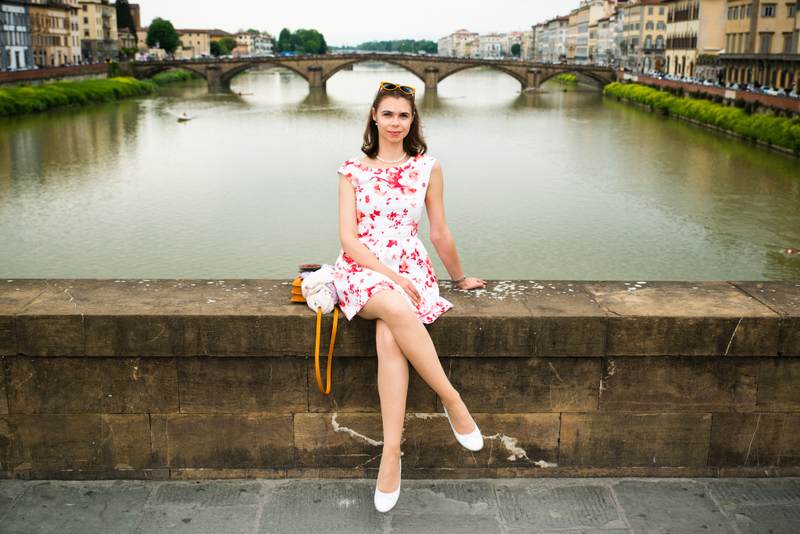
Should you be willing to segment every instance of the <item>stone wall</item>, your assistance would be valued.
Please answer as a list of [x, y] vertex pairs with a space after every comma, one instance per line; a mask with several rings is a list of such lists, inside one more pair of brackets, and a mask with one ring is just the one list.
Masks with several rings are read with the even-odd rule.
[[[404, 477], [499, 477], [624, 475], [653, 476], [800, 475], [800, 282], [591, 282], [491, 281], [483, 291], [460, 291], [441, 281], [441, 291], [456, 306], [428, 327], [446, 370], [481, 426], [487, 446], [476, 454], [457, 445], [435, 395], [412, 370], [404, 438]], [[332, 397], [325, 397], [316, 390], [312, 353], [315, 316], [305, 305], [289, 304], [287, 280], [0, 280], [0, 477], [49, 478], [371, 477], [378, 469], [382, 435], [377, 388], [373, 322], [341, 319], [335, 354]], [[325, 348], [332, 320], [329, 314], [323, 327]]]

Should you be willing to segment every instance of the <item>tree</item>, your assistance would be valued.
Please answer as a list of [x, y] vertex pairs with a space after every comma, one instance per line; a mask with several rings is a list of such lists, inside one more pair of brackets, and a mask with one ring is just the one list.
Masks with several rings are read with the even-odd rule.
[[286, 28], [281, 30], [277, 44], [275, 48], [279, 52], [287, 52], [291, 51], [295, 52], [313, 54], [322, 54], [326, 53], [328, 48], [323, 35], [315, 29], [299, 29], [293, 33]]
[[229, 55], [237, 46], [237, 42], [234, 38], [226, 36], [226, 37], [221, 38], [218, 42], [223, 55]]
[[210, 46], [210, 52], [212, 56], [218, 57], [221, 55], [226, 55], [222, 53], [222, 49], [219, 42], [217, 41], [211, 41]]
[[164, 49], [167, 53], [171, 54], [181, 45], [179, 36], [171, 22], [157, 17], [152, 22], [149, 27], [146, 42], [148, 46], [152, 48], [158, 45], [159, 48]]
[[292, 43], [292, 35], [291, 31], [287, 28], [283, 28], [280, 33], [276, 47], [278, 52], [289, 51], [293, 50]]
[[116, 9], [117, 27], [118, 29], [127, 28], [132, 36], [137, 40], [137, 35], [135, 23], [130, 8], [128, 0], [117, 0], [115, 5]]
[[511, 54], [512, 56], [519, 57], [521, 52], [521, 45], [518, 43], [516, 43], [512, 45], [511, 50]]

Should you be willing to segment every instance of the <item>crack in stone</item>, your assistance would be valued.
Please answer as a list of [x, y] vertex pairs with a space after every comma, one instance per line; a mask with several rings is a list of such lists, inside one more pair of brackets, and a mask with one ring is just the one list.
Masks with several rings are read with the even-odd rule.
[[489, 436], [484, 436], [485, 439], [492, 440], [499, 440], [502, 445], [511, 453], [507, 458], [510, 461], [515, 461], [520, 459], [524, 459], [530, 462], [531, 461], [525, 450], [517, 445], [518, 439], [500, 433]]
[[331, 423], [332, 427], [335, 432], [343, 432], [348, 434], [356, 438], [361, 439], [365, 441], [369, 444], [373, 446], [382, 446], [384, 442], [375, 440], [357, 432], [345, 426], [339, 424], [336, 420], [338, 413], [332, 413]]
[[748, 447], [744, 463], [745, 467], [747, 465], [752, 446], [755, 437], [760, 423], [761, 415], [760, 413], [757, 418], [756, 425], [750, 441]]
[[735, 327], [727, 345], [724, 355], [727, 356], [732, 343], [738, 329], [744, 317], [741, 317], [737, 323], [736, 327]]

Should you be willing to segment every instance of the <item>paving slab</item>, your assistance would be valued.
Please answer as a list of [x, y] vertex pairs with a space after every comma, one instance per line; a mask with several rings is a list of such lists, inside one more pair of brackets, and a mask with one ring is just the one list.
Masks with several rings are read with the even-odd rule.
[[176, 507], [145, 507], [140, 523], [134, 532], [138, 534], [167, 533], [217, 534], [225, 532], [238, 533], [252, 532], [258, 516], [258, 506], [241, 506], [207, 507], [197, 505]]
[[734, 532], [731, 521], [716, 505], [708, 493], [707, 487], [701, 482], [689, 480], [663, 481], [627, 480], [611, 485], [620, 505], [624, 510], [628, 521], [635, 532], [652, 533], [687, 532], [722, 533]]

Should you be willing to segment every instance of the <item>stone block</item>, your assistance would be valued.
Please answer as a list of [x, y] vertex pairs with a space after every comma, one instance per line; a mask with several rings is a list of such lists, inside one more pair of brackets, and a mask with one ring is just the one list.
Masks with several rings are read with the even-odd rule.
[[468, 291], [455, 289], [449, 291], [445, 297], [453, 303], [454, 307], [428, 326], [429, 332], [440, 357], [463, 356], [530, 356], [533, 351], [533, 338], [531, 314], [521, 297], [523, 290], [514, 288], [514, 284], [506, 281], [488, 281], [485, 289]]
[[604, 413], [599, 412], [590, 414], [561, 414], [560, 452], [560, 466], [620, 467], [659, 467], [663, 466], [696, 467], [705, 466], [708, 455], [711, 418], [709, 414], [680, 413], [670, 414]]
[[63, 414], [76, 413], [123, 413], [176, 412], [178, 408], [178, 396], [177, 375], [174, 358], [127, 358], [85, 357], [63, 358], [18, 356], [8, 359], [9, 375], [8, 379], [10, 412], [30, 414], [45, 413]]
[[[489, 467], [526, 465], [551, 466], [557, 461], [559, 414], [502, 414], [472, 413], [484, 436], [485, 444], [483, 451], [471, 453], [458, 444], [444, 414], [417, 413], [406, 415], [404, 436], [401, 445], [404, 467]], [[296, 414], [295, 419], [295, 444], [299, 466], [374, 467], [379, 465], [382, 448], [382, 430], [380, 414], [362, 413], [335, 413], [331, 414]]]
[[0, 356], [0, 415], [8, 413], [8, 408], [7, 385], [6, 387], [7, 379], [7, 373], [6, 368], [8, 364], [7, 363], [8, 358]]
[[18, 351], [15, 320], [15, 315], [21, 312], [47, 288], [45, 280], [22, 279], [24, 280], [0, 280], [0, 356], [7, 355], [15, 355]]
[[195, 357], [177, 359], [178, 378], [180, 385], [180, 413], [240, 413], [259, 412], [290, 413], [307, 410], [307, 398], [308, 390], [305, 359], [298, 357], [241, 357], [237, 358], [219, 357]]
[[67, 315], [53, 315], [31, 314], [29, 315], [20, 315], [16, 318], [18, 349], [19, 354], [31, 356], [80, 356], [85, 354], [83, 324], [83, 319], [79, 314]]
[[67, 470], [100, 472], [107, 471], [120, 471], [150, 467], [150, 447], [148, 414], [117, 415], [105, 414], [36, 415], [20, 414], [0, 415], [0, 470], [22, 470], [63, 471]]
[[766, 360], [761, 363], [758, 382], [758, 411], [781, 412], [800, 412], [800, 358], [779, 358]]
[[[323, 395], [319, 390], [316, 383], [314, 361], [313, 356], [307, 359], [309, 412], [380, 412], [380, 402], [377, 386], [377, 373], [378, 363], [377, 358], [351, 357], [337, 357], [335, 353], [332, 368], [332, 384], [330, 397]], [[436, 395], [414, 370], [409, 362], [409, 380], [406, 409], [412, 412], [429, 412], [436, 411]], [[324, 386], [325, 380], [327, 354], [320, 356], [320, 372]]]
[[768, 281], [766, 282], [732, 282], [736, 287], [768, 306], [781, 316], [779, 343], [779, 354], [783, 356], [800, 356], [800, 285], [795, 281]]
[[800, 413], [714, 413], [713, 418], [709, 459], [709, 465], [718, 467], [735, 466], [790, 466], [800, 464]]
[[600, 305], [611, 314], [608, 320], [608, 342], [606, 352], [607, 356], [674, 355], [699, 356], [715, 355], [738, 356], [777, 356], [780, 316], [762, 303], [725, 282], [649, 282], [644, 285], [619, 282], [587, 283], [588, 288]]
[[600, 410], [606, 411], [655, 412], [678, 411], [689, 412], [724, 411], [751, 411], [755, 408], [759, 358], [700, 358], [671, 356], [667, 357], [623, 357], [607, 358], [604, 362], [604, 368], [600, 399]]
[[164, 458], [169, 467], [182, 468], [204, 467], [211, 468], [262, 468], [291, 466], [294, 462], [292, 427], [292, 416], [288, 414], [175, 414], [171, 415], [153, 415], [154, 427], [153, 447], [157, 457]]
[[198, 353], [198, 329], [197, 320], [190, 317], [178, 315], [171, 316], [167, 315], [93, 315], [84, 317], [87, 356], [167, 356], [192, 356]]
[[443, 361], [443, 365], [451, 381], [458, 390], [468, 407], [485, 412], [501, 413], [581, 411], [593, 411], [597, 409], [601, 362], [598, 358], [510, 358], [448, 358]]

